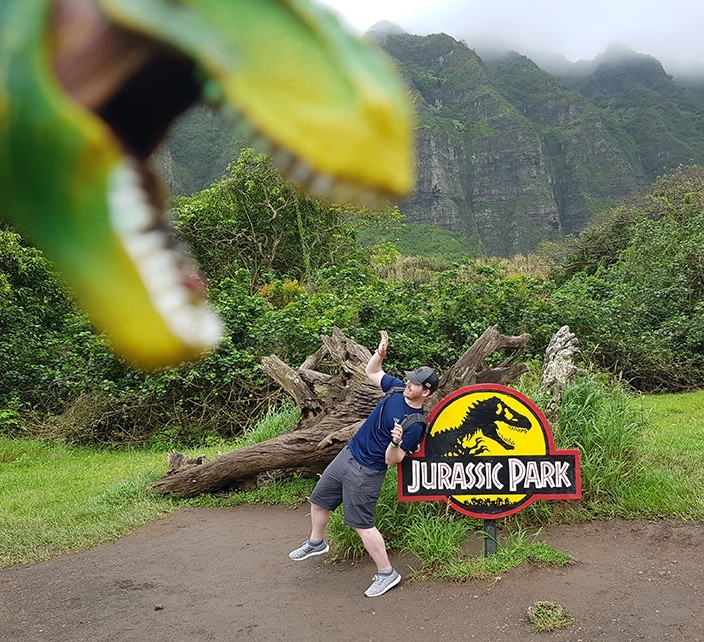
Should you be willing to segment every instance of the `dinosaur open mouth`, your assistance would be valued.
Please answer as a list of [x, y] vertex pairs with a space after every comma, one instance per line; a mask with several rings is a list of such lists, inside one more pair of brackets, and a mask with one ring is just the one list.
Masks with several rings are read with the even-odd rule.
[[51, 6], [50, 38], [54, 72], [59, 84], [75, 102], [100, 117], [114, 132], [124, 151], [123, 162], [111, 172], [108, 199], [111, 223], [140, 276], [153, 304], [171, 330], [185, 342], [198, 348], [212, 347], [221, 335], [220, 321], [207, 305], [205, 282], [184, 251], [173, 240], [165, 214], [166, 194], [147, 161], [174, 119], [200, 98], [201, 85], [196, 81], [193, 62], [175, 51], [112, 24], [91, 0], [54, 0]]

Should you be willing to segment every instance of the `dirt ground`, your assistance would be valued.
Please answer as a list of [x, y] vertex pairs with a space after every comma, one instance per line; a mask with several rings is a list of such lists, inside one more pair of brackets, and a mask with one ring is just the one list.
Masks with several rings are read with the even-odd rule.
[[[494, 579], [455, 584], [417, 581], [407, 578], [384, 596], [370, 599], [363, 596], [374, 572], [369, 560], [355, 564], [326, 562], [322, 556], [295, 564], [286, 555], [305, 538], [309, 526], [307, 505], [297, 509], [254, 507], [223, 509], [185, 509], [142, 528], [120, 540], [46, 562], [0, 570], [0, 640], [17, 642], [186, 641], [328, 641], [512, 640], [590, 641], [669, 640], [704, 641], [704, 526], [674, 522], [605, 522], [555, 528], [540, 535], [555, 547], [572, 555], [576, 563], [566, 568], [523, 566]], [[538, 600], [557, 602], [575, 617], [573, 627], [556, 633], [532, 633], [526, 620], [527, 607]], [[402, 575], [409, 575], [408, 560], [392, 559]]]

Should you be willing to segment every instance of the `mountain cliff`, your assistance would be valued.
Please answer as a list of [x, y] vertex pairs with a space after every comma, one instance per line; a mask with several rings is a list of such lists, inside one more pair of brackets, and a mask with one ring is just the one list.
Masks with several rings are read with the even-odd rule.
[[[540, 241], [581, 231], [594, 214], [680, 164], [704, 164], [704, 95], [698, 82], [677, 83], [655, 59], [613, 44], [595, 60], [572, 63], [558, 57], [542, 57], [537, 62], [515, 52], [493, 53], [482, 58], [464, 43], [444, 34], [413, 36], [390, 24], [380, 25], [368, 34], [393, 59], [408, 84], [417, 113], [417, 189], [400, 207], [411, 222], [439, 225], [465, 237], [489, 255], [507, 256], [534, 249]], [[220, 176], [245, 142], [240, 134], [230, 132], [222, 121], [203, 109], [186, 114], [157, 159], [176, 194], [199, 190]]]
[[508, 255], [534, 248], [538, 241], [581, 230], [597, 208], [633, 191], [637, 183], [632, 164], [600, 118], [599, 110], [579, 93], [564, 86], [523, 56], [511, 52], [487, 65], [466, 45], [444, 34], [421, 37], [406, 35], [387, 35], [379, 44], [396, 60], [411, 89], [418, 115], [417, 189], [402, 208], [412, 220], [443, 225], [463, 234], [476, 235], [488, 254]]

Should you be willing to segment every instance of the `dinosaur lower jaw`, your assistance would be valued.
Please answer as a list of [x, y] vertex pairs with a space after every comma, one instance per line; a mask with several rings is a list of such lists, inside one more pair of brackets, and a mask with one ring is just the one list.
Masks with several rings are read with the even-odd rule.
[[519, 435], [522, 437], [527, 433], [528, 429], [518, 426], [510, 426], [510, 430], [514, 433], [518, 433], [518, 435], [510, 434], [507, 427], [506, 431], [500, 426], [497, 431], [497, 434], [503, 443], [504, 448], [508, 450], [513, 450], [516, 445], [516, 439]]
[[160, 212], [145, 196], [146, 192], [142, 186], [144, 169], [135, 163], [126, 160], [111, 171], [108, 204], [112, 226], [137, 271], [154, 307], [172, 333], [195, 349], [207, 349], [217, 344], [222, 332], [221, 322], [205, 302], [206, 287], [202, 278], [186, 259], [184, 253], [175, 247]]

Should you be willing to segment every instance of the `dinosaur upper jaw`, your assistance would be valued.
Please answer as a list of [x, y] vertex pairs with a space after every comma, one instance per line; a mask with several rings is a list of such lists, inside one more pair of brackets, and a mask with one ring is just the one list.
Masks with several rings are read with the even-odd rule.
[[383, 55], [341, 29], [333, 15], [302, 0], [96, 0], [115, 25], [170, 48], [195, 63], [203, 100], [250, 124], [252, 139], [269, 152], [281, 169], [310, 192], [336, 201], [378, 205], [391, 198], [402, 198], [410, 192], [414, 184], [413, 122], [408, 93]]

